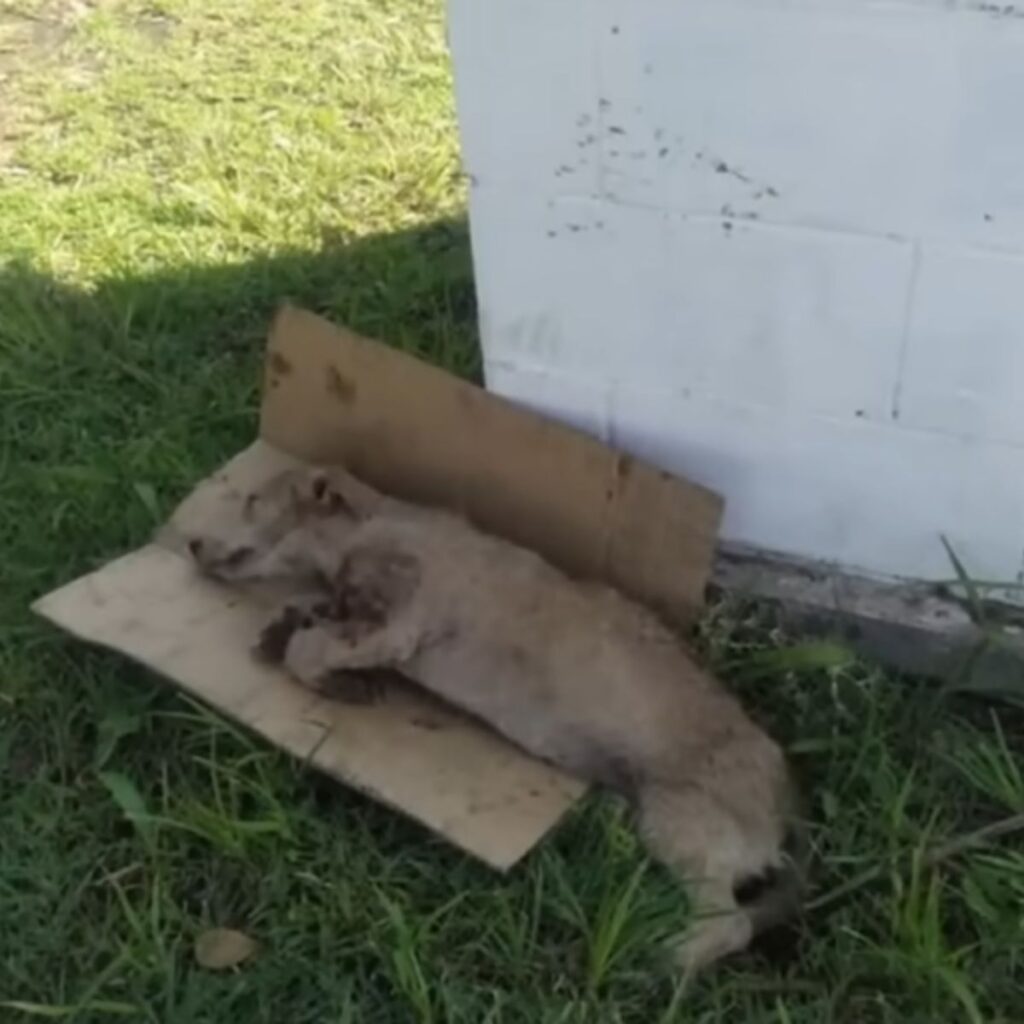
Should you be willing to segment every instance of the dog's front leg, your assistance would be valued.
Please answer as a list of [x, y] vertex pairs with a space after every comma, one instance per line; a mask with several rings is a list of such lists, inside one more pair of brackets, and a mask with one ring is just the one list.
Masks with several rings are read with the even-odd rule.
[[298, 628], [292, 633], [284, 652], [284, 665], [296, 679], [315, 690], [330, 691], [332, 678], [339, 672], [400, 667], [414, 657], [419, 645], [419, 636], [414, 624], [408, 620], [400, 620], [382, 626], [370, 632], [352, 631], [346, 632], [343, 627], [317, 623], [308, 628]]
[[276, 665], [283, 662], [286, 649], [293, 635], [300, 630], [311, 628], [330, 614], [330, 598], [322, 592], [294, 595], [278, 611], [262, 630], [254, 652], [259, 659]]

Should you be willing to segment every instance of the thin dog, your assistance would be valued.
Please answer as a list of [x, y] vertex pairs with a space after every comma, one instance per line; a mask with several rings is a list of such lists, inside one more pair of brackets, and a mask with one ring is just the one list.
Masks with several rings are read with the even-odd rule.
[[[783, 753], [712, 675], [700, 668], [679, 638], [652, 612], [604, 585], [572, 580], [534, 553], [480, 531], [458, 516], [382, 496], [339, 468], [287, 470], [250, 494], [233, 496], [218, 529], [190, 539], [190, 550], [202, 571], [225, 582], [282, 577], [315, 592], [284, 609], [263, 634], [263, 654], [280, 659], [295, 679], [320, 690], [340, 671], [394, 668], [444, 699], [481, 719], [522, 747], [571, 773], [626, 794], [635, 808], [641, 833], [651, 853], [689, 883], [697, 913], [677, 949], [679, 964], [690, 973], [747, 946], [755, 934], [798, 911], [803, 878], [789, 850], [798, 830], [796, 794]], [[756, 880], [762, 880], [760, 894], [744, 902], [743, 893]]]

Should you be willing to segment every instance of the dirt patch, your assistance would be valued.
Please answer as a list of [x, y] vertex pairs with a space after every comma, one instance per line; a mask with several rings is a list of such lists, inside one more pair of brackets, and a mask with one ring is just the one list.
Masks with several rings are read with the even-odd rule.
[[52, 58], [72, 35], [78, 22], [92, 10], [92, 5], [73, 0], [38, 5], [30, 11], [16, 5], [0, 3], [0, 91], [18, 69]]
[[161, 45], [168, 41], [175, 27], [176, 23], [174, 19], [161, 15], [151, 14], [141, 16], [135, 20], [134, 24], [137, 31], [152, 44]]
[[75, 23], [81, 15], [77, 4], [44, 4], [29, 10], [0, 2], [0, 167], [10, 161], [16, 141], [28, 130], [26, 104], [16, 88], [20, 76], [31, 68], [51, 62], [75, 30]]
[[98, 61], [83, 54], [69, 63], [64, 52], [67, 43], [75, 34], [80, 23], [98, 6], [101, 0], [30, 0], [12, 3], [0, 0], [0, 168], [10, 162], [17, 141], [31, 131], [33, 122], [31, 101], [27, 90], [21, 87], [25, 75], [60, 62], [61, 72], [80, 85], [87, 85], [99, 71]]

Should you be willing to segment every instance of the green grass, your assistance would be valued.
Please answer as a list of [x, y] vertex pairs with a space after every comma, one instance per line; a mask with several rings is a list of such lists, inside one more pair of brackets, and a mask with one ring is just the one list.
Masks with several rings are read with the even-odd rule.
[[[711, 612], [697, 640], [786, 744], [809, 787], [821, 892], [874, 867], [883, 880], [807, 926], [794, 956], [749, 955], [680, 992], [661, 963], [660, 940], [685, 917], [684, 894], [646, 862], [617, 804], [593, 799], [507, 878], [493, 875], [407, 821], [316, 776], [124, 662], [59, 636], [27, 614], [31, 598], [139, 542], [191, 483], [253, 435], [262, 337], [273, 309], [285, 296], [470, 376], [477, 370], [471, 276], [439, 0], [165, 0], [72, 5], [54, 0], [0, 0], [0, 838], [0, 1022], [48, 1015], [79, 1022], [581, 1022], [1007, 1022], [1024, 1020], [1024, 850], [1011, 838], [931, 870], [924, 850], [987, 821], [1024, 810], [1021, 714], [935, 699], [927, 686], [858, 666], [838, 668], [756, 655], [782, 643], [759, 612], [723, 607]], [[209, 925], [240, 928], [260, 942], [260, 953], [236, 971], [211, 974], [194, 964], [193, 941]], [[162, 823], [132, 823], [139, 807]]]

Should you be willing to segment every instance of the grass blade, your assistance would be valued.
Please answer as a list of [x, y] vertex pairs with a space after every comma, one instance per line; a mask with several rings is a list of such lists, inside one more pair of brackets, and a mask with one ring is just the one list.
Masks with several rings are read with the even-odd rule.
[[56, 1005], [17, 1001], [0, 1001], [0, 1008], [12, 1010], [30, 1016], [51, 1019], [60, 1019], [67, 1018], [85, 1011], [92, 1013], [125, 1016], [138, 1014], [139, 1007], [131, 1004], [108, 1001], [97, 1001], [73, 1005]]
[[734, 663], [733, 667], [746, 678], [757, 679], [788, 673], [804, 674], [842, 669], [850, 665], [856, 659], [851, 650], [842, 644], [829, 641], [811, 641], [778, 649], [760, 652], [745, 657], [742, 661]]
[[963, 589], [971, 618], [978, 626], [985, 621], [985, 609], [979, 591], [946, 535], [940, 535], [940, 539], [953, 568], [959, 584]]
[[126, 776], [119, 772], [101, 771], [97, 776], [126, 817], [133, 823], [148, 846], [152, 848], [155, 830], [152, 817], [148, 813], [144, 799], [135, 784]]

